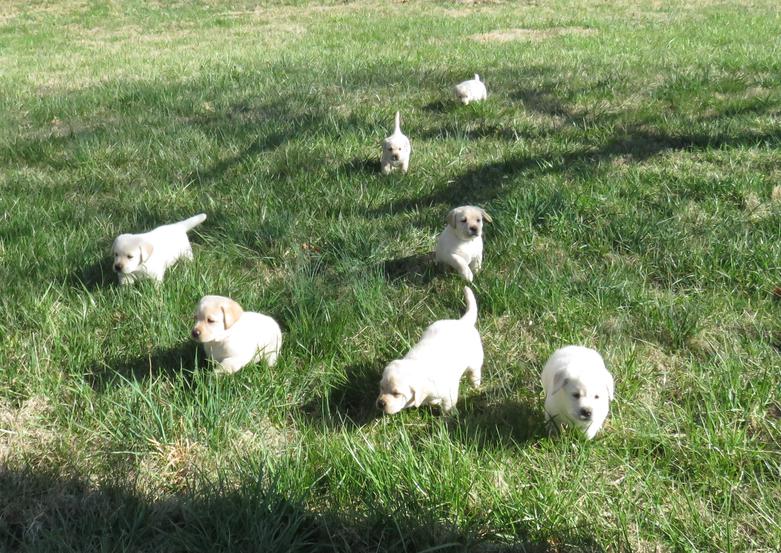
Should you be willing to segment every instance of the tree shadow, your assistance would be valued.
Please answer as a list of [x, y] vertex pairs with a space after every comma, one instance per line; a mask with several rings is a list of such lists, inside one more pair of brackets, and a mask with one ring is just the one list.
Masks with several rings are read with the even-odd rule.
[[153, 350], [146, 355], [129, 358], [110, 359], [108, 362], [93, 366], [84, 376], [85, 380], [98, 392], [105, 391], [123, 381], [139, 381], [163, 377], [169, 379], [183, 379], [188, 382], [192, 382], [195, 372], [208, 367], [206, 358], [194, 342], [183, 342], [173, 347]]
[[363, 174], [368, 175], [377, 174], [377, 175], [381, 174], [380, 165], [380, 158], [379, 147], [377, 157], [356, 157], [344, 163], [339, 167], [339, 171], [349, 174]]
[[108, 287], [113, 284], [119, 284], [116, 275], [111, 268], [111, 263], [110, 258], [106, 260], [92, 263], [70, 274], [68, 279], [71, 285], [79, 286], [91, 291]]
[[434, 550], [458, 552], [475, 551], [552, 553], [605, 551], [596, 540], [578, 529], [540, 532], [531, 530], [521, 523], [514, 525], [511, 533], [503, 532], [501, 542], [481, 528], [461, 528], [455, 523], [443, 521], [433, 508], [406, 497], [383, 506], [376, 504], [358, 511], [347, 512], [329, 508], [318, 510], [311, 508], [313, 488], [294, 494], [283, 492], [271, 471], [248, 459], [248, 466], [231, 482], [200, 476], [188, 486], [189, 490], [155, 499], [117, 477], [115, 482], [99, 481], [60, 467], [11, 469], [3, 467], [0, 473], [0, 550], [37, 552], [66, 551], [92, 551], [96, 548], [120, 551], [252, 551], [298, 553], [371, 551], [386, 552]]

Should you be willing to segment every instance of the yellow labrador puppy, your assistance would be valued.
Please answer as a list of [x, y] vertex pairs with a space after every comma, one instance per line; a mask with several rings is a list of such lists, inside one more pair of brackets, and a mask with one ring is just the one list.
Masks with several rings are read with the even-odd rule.
[[546, 420], [557, 428], [562, 425], [573, 426], [583, 431], [589, 440], [593, 438], [601, 428], [608, 414], [610, 401], [614, 398], [614, 379], [608, 371], [600, 354], [592, 349], [574, 345], [561, 348], [554, 352], [544, 366], [541, 377], [546, 396], [545, 403]]
[[457, 402], [461, 377], [466, 371], [473, 386], [478, 387], [481, 381], [481, 370], [484, 356], [480, 336], [475, 326], [477, 318], [477, 304], [471, 289], [465, 286], [464, 291], [468, 307], [465, 313], [459, 320], [440, 320], [430, 325], [425, 331], [421, 339], [402, 359], [394, 360], [384, 369], [377, 406], [387, 414], [394, 414], [404, 409], [428, 404], [439, 405], [444, 412], [450, 411]]
[[462, 104], [467, 105], [471, 102], [481, 101], [487, 99], [487, 90], [484, 83], [480, 79], [479, 75], [475, 74], [473, 79], [464, 81], [458, 84], [454, 88], [454, 90], [456, 97]]
[[238, 303], [227, 297], [212, 295], [202, 297], [197, 306], [195, 315], [196, 323], [190, 332], [193, 339], [203, 344], [206, 354], [221, 366], [216, 372], [223, 374], [233, 374], [246, 365], [264, 359], [270, 367], [275, 364], [282, 342], [282, 334], [279, 326], [273, 318], [263, 314], [252, 312], [245, 312]]
[[447, 216], [447, 225], [437, 239], [435, 258], [438, 262], [450, 265], [465, 279], [469, 282], [473, 282], [474, 274], [481, 268], [483, 251], [482, 230], [483, 222], [492, 222], [491, 217], [482, 208], [471, 206], [462, 206], [452, 209]]
[[187, 232], [207, 219], [205, 214], [200, 214], [179, 222], [158, 227], [148, 232], [140, 234], [122, 234], [115, 239], [112, 246], [113, 254], [113, 270], [117, 273], [120, 285], [130, 284], [140, 278], [150, 278], [157, 282], [162, 282], [166, 270], [181, 258], [192, 259], [192, 251]]
[[393, 134], [384, 139], [383, 144], [383, 149], [381, 157], [381, 169], [383, 174], [389, 174], [393, 168], [400, 168], [403, 173], [407, 173], [409, 167], [409, 163], [411, 152], [411, 143], [407, 136], [403, 134], [400, 128], [400, 114], [397, 110], [395, 117], [395, 126]]

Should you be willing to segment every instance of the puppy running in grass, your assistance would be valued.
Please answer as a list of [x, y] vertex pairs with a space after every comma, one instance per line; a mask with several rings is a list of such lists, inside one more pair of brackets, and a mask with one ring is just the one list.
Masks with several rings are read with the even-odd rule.
[[543, 388], [546, 394], [545, 405], [546, 419], [555, 431], [562, 425], [573, 426], [583, 431], [588, 439], [593, 439], [602, 426], [608, 414], [610, 401], [614, 398], [614, 383], [612, 375], [607, 370], [599, 353], [592, 349], [580, 346], [567, 346], [555, 351], [544, 366], [541, 377]]
[[203, 344], [206, 354], [220, 365], [217, 374], [233, 374], [248, 364], [264, 359], [269, 366], [274, 366], [282, 343], [282, 334], [279, 326], [274, 319], [261, 313], [245, 312], [239, 304], [232, 299], [222, 296], [209, 295], [202, 297], [197, 306], [195, 315], [196, 323], [190, 332], [193, 339]]
[[403, 173], [407, 173], [409, 166], [411, 151], [410, 139], [402, 133], [400, 126], [400, 114], [397, 110], [395, 117], [395, 126], [393, 134], [384, 139], [381, 160], [381, 167], [382, 173], [387, 175], [395, 168], [400, 168]]
[[437, 262], [452, 266], [468, 282], [473, 282], [474, 274], [481, 269], [483, 251], [482, 230], [483, 222], [492, 222], [491, 218], [486, 211], [481, 208], [472, 206], [463, 206], [452, 209], [447, 216], [447, 225], [437, 240], [435, 258]]
[[115, 239], [112, 246], [113, 256], [113, 270], [117, 273], [120, 285], [124, 285], [134, 282], [140, 278], [150, 278], [157, 282], [162, 282], [166, 270], [180, 258], [193, 259], [192, 251], [187, 232], [207, 219], [205, 214], [200, 214], [179, 222], [158, 227], [146, 233], [138, 234], [122, 234]]
[[454, 90], [456, 97], [462, 104], [467, 105], [471, 102], [481, 101], [487, 99], [487, 90], [484, 83], [480, 79], [479, 75], [475, 74], [473, 79], [464, 81], [458, 84], [454, 88]]
[[461, 377], [466, 371], [473, 386], [478, 387], [481, 382], [481, 369], [484, 357], [480, 336], [475, 326], [477, 318], [477, 306], [475, 298], [470, 288], [464, 287], [467, 306], [465, 314], [459, 320], [439, 320], [426, 329], [421, 339], [402, 359], [394, 360], [384, 369], [377, 406], [387, 414], [394, 414], [406, 408], [417, 407], [428, 404], [441, 406], [442, 412], [448, 412], [456, 405]]

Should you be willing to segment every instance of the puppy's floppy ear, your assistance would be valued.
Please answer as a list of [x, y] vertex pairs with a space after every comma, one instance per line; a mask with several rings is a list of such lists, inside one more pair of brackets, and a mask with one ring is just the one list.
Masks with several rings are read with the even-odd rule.
[[229, 299], [220, 306], [223, 313], [224, 327], [226, 330], [233, 326], [243, 313], [243, 310], [239, 304], [233, 300]]
[[423, 380], [415, 377], [409, 382], [409, 386], [411, 391], [411, 398], [408, 403], [416, 408], [421, 406], [423, 402], [427, 395], [427, 393], [424, 389]]
[[454, 228], [456, 228], [456, 220], [458, 213], [458, 208], [452, 208], [448, 213], [446, 219], [447, 223]]
[[147, 261], [152, 254], [154, 249], [152, 244], [148, 242], [141, 242], [139, 247], [140, 253], [140, 260], [142, 263]]
[[553, 381], [553, 390], [551, 391], [551, 395], [555, 394], [559, 391], [567, 384], [568, 380], [565, 376], [564, 371], [559, 371], [555, 373]]
[[489, 223], [492, 223], [493, 221], [491, 217], [484, 209], [480, 208], [480, 211], [482, 215], [484, 220]]
[[608, 375], [607, 378], [606, 384], [606, 388], [609, 400], [612, 401], [614, 398], [614, 381], [612, 375]]

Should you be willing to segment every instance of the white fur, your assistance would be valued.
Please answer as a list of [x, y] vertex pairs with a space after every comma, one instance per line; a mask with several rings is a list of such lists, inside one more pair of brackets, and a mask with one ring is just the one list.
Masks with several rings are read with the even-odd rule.
[[162, 282], [166, 270], [181, 258], [192, 259], [192, 252], [187, 232], [205, 220], [206, 214], [200, 214], [182, 221], [158, 227], [148, 232], [140, 234], [122, 234], [115, 239], [112, 246], [113, 256], [113, 270], [118, 273], [119, 284], [124, 285], [134, 282], [140, 278], [150, 278], [157, 282]]
[[436, 261], [452, 266], [467, 282], [473, 282], [474, 274], [481, 269], [483, 252], [482, 229], [484, 221], [491, 222], [491, 218], [483, 209], [472, 206], [463, 206], [452, 209], [447, 216], [447, 225], [438, 238], [436, 247], [435, 256]]
[[238, 371], [248, 364], [264, 359], [269, 366], [274, 366], [282, 344], [282, 335], [280, 327], [274, 319], [264, 314], [253, 312], [245, 312], [238, 303], [228, 297], [209, 295], [200, 299], [196, 311], [196, 323], [191, 332], [193, 339], [203, 344], [206, 354], [221, 366], [216, 373], [230, 374]]
[[404, 174], [408, 171], [411, 152], [411, 146], [410, 141], [407, 136], [402, 133], [400, 126], [400, 114], [396, 111], [394, 132], [383, 141], [383, 148], [381, 158], [381, 169], [383, 174], [389, 174], [393, 168], [400, 168]]
[[425, 330], [421, 339], [402, 359], [394, 360], [384, 369], [377, 406], [387, 414], [394, 414], [406, 408], [429, 404], [440, 405], [444, 412], [450, 411], [457, 403], [460, 380], [464, 372], [468, 373], [471, 383], [476, 387], [480, 385], [483, 351], [480, 336], [475, 326], [477, 318], [477, 305], [472, 291], [466, 286], [464, 290], [468, 307], [466, 313], [459, 320], [441, 320], [434, 323]]
[[562, 425], [571, 425], [583, 431], [588, 439], [593, 439], [602, 426], [609, 412], [609, 403], [614, 399], [614, 383], [613, 378], [606, 368], [603, 360], [599, 353], [592, 349], [580, 346], [566, 346], [554, 352], [544, 366], [541, 377], [543, 388], [546, 394], [545, 404], [546, 418], [556, 428]]
[[487, 90], [484, 83], [480, 79], [478, 74], [475, 74], [473, 80], [467, 80], [455, 85], [454, 90], [457, 99], [465, 105], [470, 103], [487, 99]]

